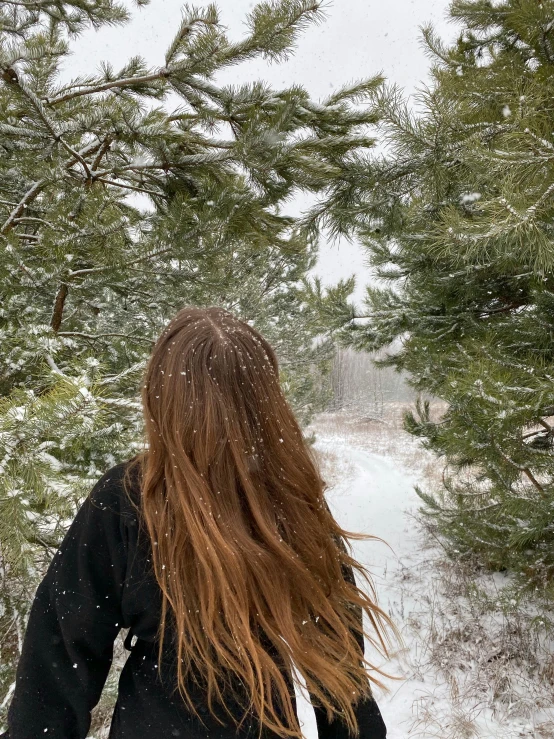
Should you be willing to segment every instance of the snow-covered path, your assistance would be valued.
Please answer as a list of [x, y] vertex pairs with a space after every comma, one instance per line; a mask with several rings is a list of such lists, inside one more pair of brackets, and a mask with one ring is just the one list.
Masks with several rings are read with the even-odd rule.
[[[361, 449], [340, 438], [320, 436], [314, 447], [322, 452], [330, 451], [336, 454], [344, 467], [344, 474], [340, 482], [327, 492], [327, 500], [338, 522], [349, 531], [372, 534], [384, 540], [389, 546], [379, 541], [352, 541], [356, 558], [365, 565], [372, 574], [377, 591], [380, 606], [391, 614], [399, 626], [411, 606], [406, 600], [406, 587], [400, 587], [402, 571], [416, 564], [421, 557], [419, 536], [409, 514], [417, 509], [419, 499], [413, 489], [417, 479], [413, 472], [404, 469], [393, 459]], [[388, 729], [388, 739], [400, 739], [406, 737], [413, 719], [412, 706], [417, 697], [418, 682], [407, 675], [405, 680], [390, 683], [390, 693], [383, 694], [376, 690], [376, 696]], [[303, 696], [298, 695], [298, 712], [306, 739], [318, 739], [312, 707]], [[397, 662], [392, 665], [392, 672], [399, 675]]]
[[[354, 555], [372, 574], [380, 606], [389, 613], [402, 633], [405, 647], [381, 667], [402, 679], [384, 681], [390, 689], [386, 694], [376, 688], [374, 692], [388, 729], [387, 739], [546, 739], [554, 737], [554, 709], [551, 698], [552, 641], [544, 627], [544, 620], [536, 618], [539, 601], [517, 602], [510, 593], [510, 573], [484, 572], [453, 563], [414, 519], [421, 503], [414, 486], [430, 491], [440, 484], [436, 459], [412, 438], [394, 426], [364, 426], [354, 417], [323, 418], [317, 429], [315, 448], [321, 455], [323, 477], [331, 485], [325, 493], [332, 511], [343, 528], [353, 533], [369, 534], [383, 540], [351, 541]], [[313, 710], [305, 695], [297, 693], [298, 710], [305, 739], [318, 739]], [[379, 665], [379, 656], [367, 651], [367, 655]]]

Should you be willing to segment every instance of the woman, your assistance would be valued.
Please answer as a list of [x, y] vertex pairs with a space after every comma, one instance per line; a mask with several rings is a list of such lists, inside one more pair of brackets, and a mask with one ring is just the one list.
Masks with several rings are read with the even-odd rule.
[[85, 739], [90, 726], [90, 712], [99, 700], [112, 661], [114, 640], [121, 629], [129, 629], [124, 645], [131, 652], [121, 674], [109, 739], [301, 737], [294, 695], [293, 668], [303, 675], [314, 707], [320, 739], [340, 739], [358, 731], [362, 739], [384, 738], [387, 731], [372, 695], [371, 683], [380, 684], [364, 653], [363, 610], [372, 627], [367, 639], [386, 657], [392, 623], [367, 594], [356, 586], [353, 567], [372, 584], [366, 570], [348, 554], [344, 538], [368, 538], [341, 529], [323, 499], [325, 484], [280, 387], [275, 352], [257, 331], [222, 308], [183, 308], [159, 337], [148, 364], [142, 388], [145, 429], [144, 452], [106, 472], [93, 488], [77, 514], [36, 593], [26, 631], [4, 737], [11, 739]]

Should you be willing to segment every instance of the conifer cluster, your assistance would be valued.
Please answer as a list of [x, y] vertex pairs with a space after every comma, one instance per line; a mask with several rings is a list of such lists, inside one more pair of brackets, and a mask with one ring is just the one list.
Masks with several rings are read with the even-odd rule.
[[[400, 342], [383, 363], [409, 372], [412, 386], [423, 393], [415, 413], [406, 414], [405, 427], [438, 455], [444, 474], [440, 491], [418, 490], [430, 521], [454, 557], [477, 554], [489, 567], [514, 570], [526, 582], [554, 593], [554, 36], [554, 2], [550, 0], [455, 0], [450, 7], [450, 18], [462, 26], [454, 44], [444, 45], [430, 26], [424, 29], [424, 44], [432, 60], [432, 83], [419, 91], [414, 107], [393, 85], [380, 89], [381, 133], [387, 152], [374, 160], [368, 179], [356, 192], [348, 216], [362, 238], [380, 283], [367, 289], [365, 323], [349, 320], [340, 331], [344, 342], [370, 351]], [[447, 411], [438, 419], [433, 416], [423, 394], [446, 401]]]
[[[333, 348], [327, 316], [311, 299], [309, 272], [316, 260], [318, 234], [336, 198], [371, 142], [365, 128], [377, 118], [366, 96], [379, 80], [341, 91], [316, 104], [298, 84], [277, 91], [264, 82], [220, 86], [217, 72], [255, 57], [279, 63], [291, 53], [302, 29], [322, 19], [319, 1], [277, 0], [256, 5], [247, 18], [248, 31], [242, 41], [229, 40], [215, 6], [185, 7], [173, 40], [154, 69], [136, 55], [119, 71], [107, 62], [86, 77], [70, 80], [61, 72], [70, 52], [79, 53], [78, 38], [87, 28], [127, 22], [130, 11], [114, 0], [12, 0], [0, 4], [0, 287], [0, 566], [0, 698], [10, 690], [31, 595], [74, 515], [76, 507], [105, 469], [135, 453], [142, 432], [138, 388], [144, 364], [164, 324], [184, 305], [219, 305], [254, 323], [275, 347], [281, 364], [283, 385], [303, 421], [327, 401]], [[283, 213], [287, 202], [299, 190], [313, 194], [319, 212], [306, 220]], [[344, 283], [336, 288], [346, 294], [353, 287]]]

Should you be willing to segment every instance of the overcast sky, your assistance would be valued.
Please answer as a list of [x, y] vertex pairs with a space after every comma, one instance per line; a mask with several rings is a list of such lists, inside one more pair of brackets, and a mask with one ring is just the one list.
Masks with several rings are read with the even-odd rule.
[[[272, 66], [258, 59], [230, 69], [217, 79], [227, 83], [263, 79], [277, 87], [298, 83], [303, 85], [315, 100], [325, 98], [334, 89], [381, 72], [392, 82], [398, 83], [410, 95], [427, 78], [429, 61], [422, 48], [420, 26], [431, 21], [444, 39], [453, 39], [457, 28], [446, 20], [447, 0], [335, 0], [326, 4], [326, 20], [320, 25], [313, 25], [301, 36], [294, 56], [282, 64]], [[140, 55], [152, 66], [162, 66], [164, 53], [179, 25], [183, 3], [176, 0], [151, 0], [150, 5], [142, 8], [132, 7], [133, 19], [127, 26], [89, 31], [79, 38], [70, 64], [65, 71], [71, 77], [94, 72], [102, 60], [110, 61], [117, 70], [131, 55]], [[325, 283], [331, 284], [339, 278], [355, 274], [358, 282], [353, 298], [358, 303], [371, 276], [365, 263], [363, 251], [358, 245], [341, 242], [337, 244], [322, 244], [317, 271]], [[230, 38], [239, 38], [245, 33], [244, 18], [254, 4], [249, 0], [221, 0], [218, 5], [223, 23], [228, 27]], [[195, 6], [203, 6], [209, 3], [196, 0]]]

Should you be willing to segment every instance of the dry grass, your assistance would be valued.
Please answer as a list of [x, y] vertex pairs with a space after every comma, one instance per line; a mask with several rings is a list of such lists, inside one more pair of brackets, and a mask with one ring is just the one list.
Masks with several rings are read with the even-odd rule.
[[[402, 421], [405, 412], [414, 408], [414, 404], [409, 402], [389, 402], [383, 404], [383, 412], [378, 417], [360, 415], [351, 410], [317, 414], [307, 431], [326, 437], [346, 438], [354, 445], [396, 460], [402, 464], [404, 468], [421, 472], [425, 480], [437, 484], [441, 484], [442, 465], [432, 453], [424, 448], [419, 441], [404, 431]], [[438, 418], [446, 408], [446, 404], [436, 401], [430, 407], [432, 420]]]
[[318, 451], [317, 457], [319, 464], [319, 468], [323, 478], [329, 487], [333, 487], [343, 479], [347, 478], [353, 474], [353, 469], [351, 464], [340, 454], [331, 450], [326, 450], [325, 453]]
[[[423, 586], [417, 608], [411, 612], [407, 622], [412, 637], [420, 646], [417, 659], [411, 666], [438, 685], [443, 700], [438, 702], [436, 692], [421, 698], [417, 707], [413, 736], [420, 727], [426, 737], [433, 726], [442, 726], [442, 737], [529, 736], [546, 739], [552, 736], [552, 699], [554, 688], [552, 669], [553, 625], [548, 620], [537, 617], [538, 604], [513, 598], [510, 579], [500, 584], [498, 576], [482, 572], [476, 563], [463, 563], [446, 560], [437, 550], [421, 568], [420, 576]], [[482, 734], [485, 721], [491, 726], [490, 733]]]

